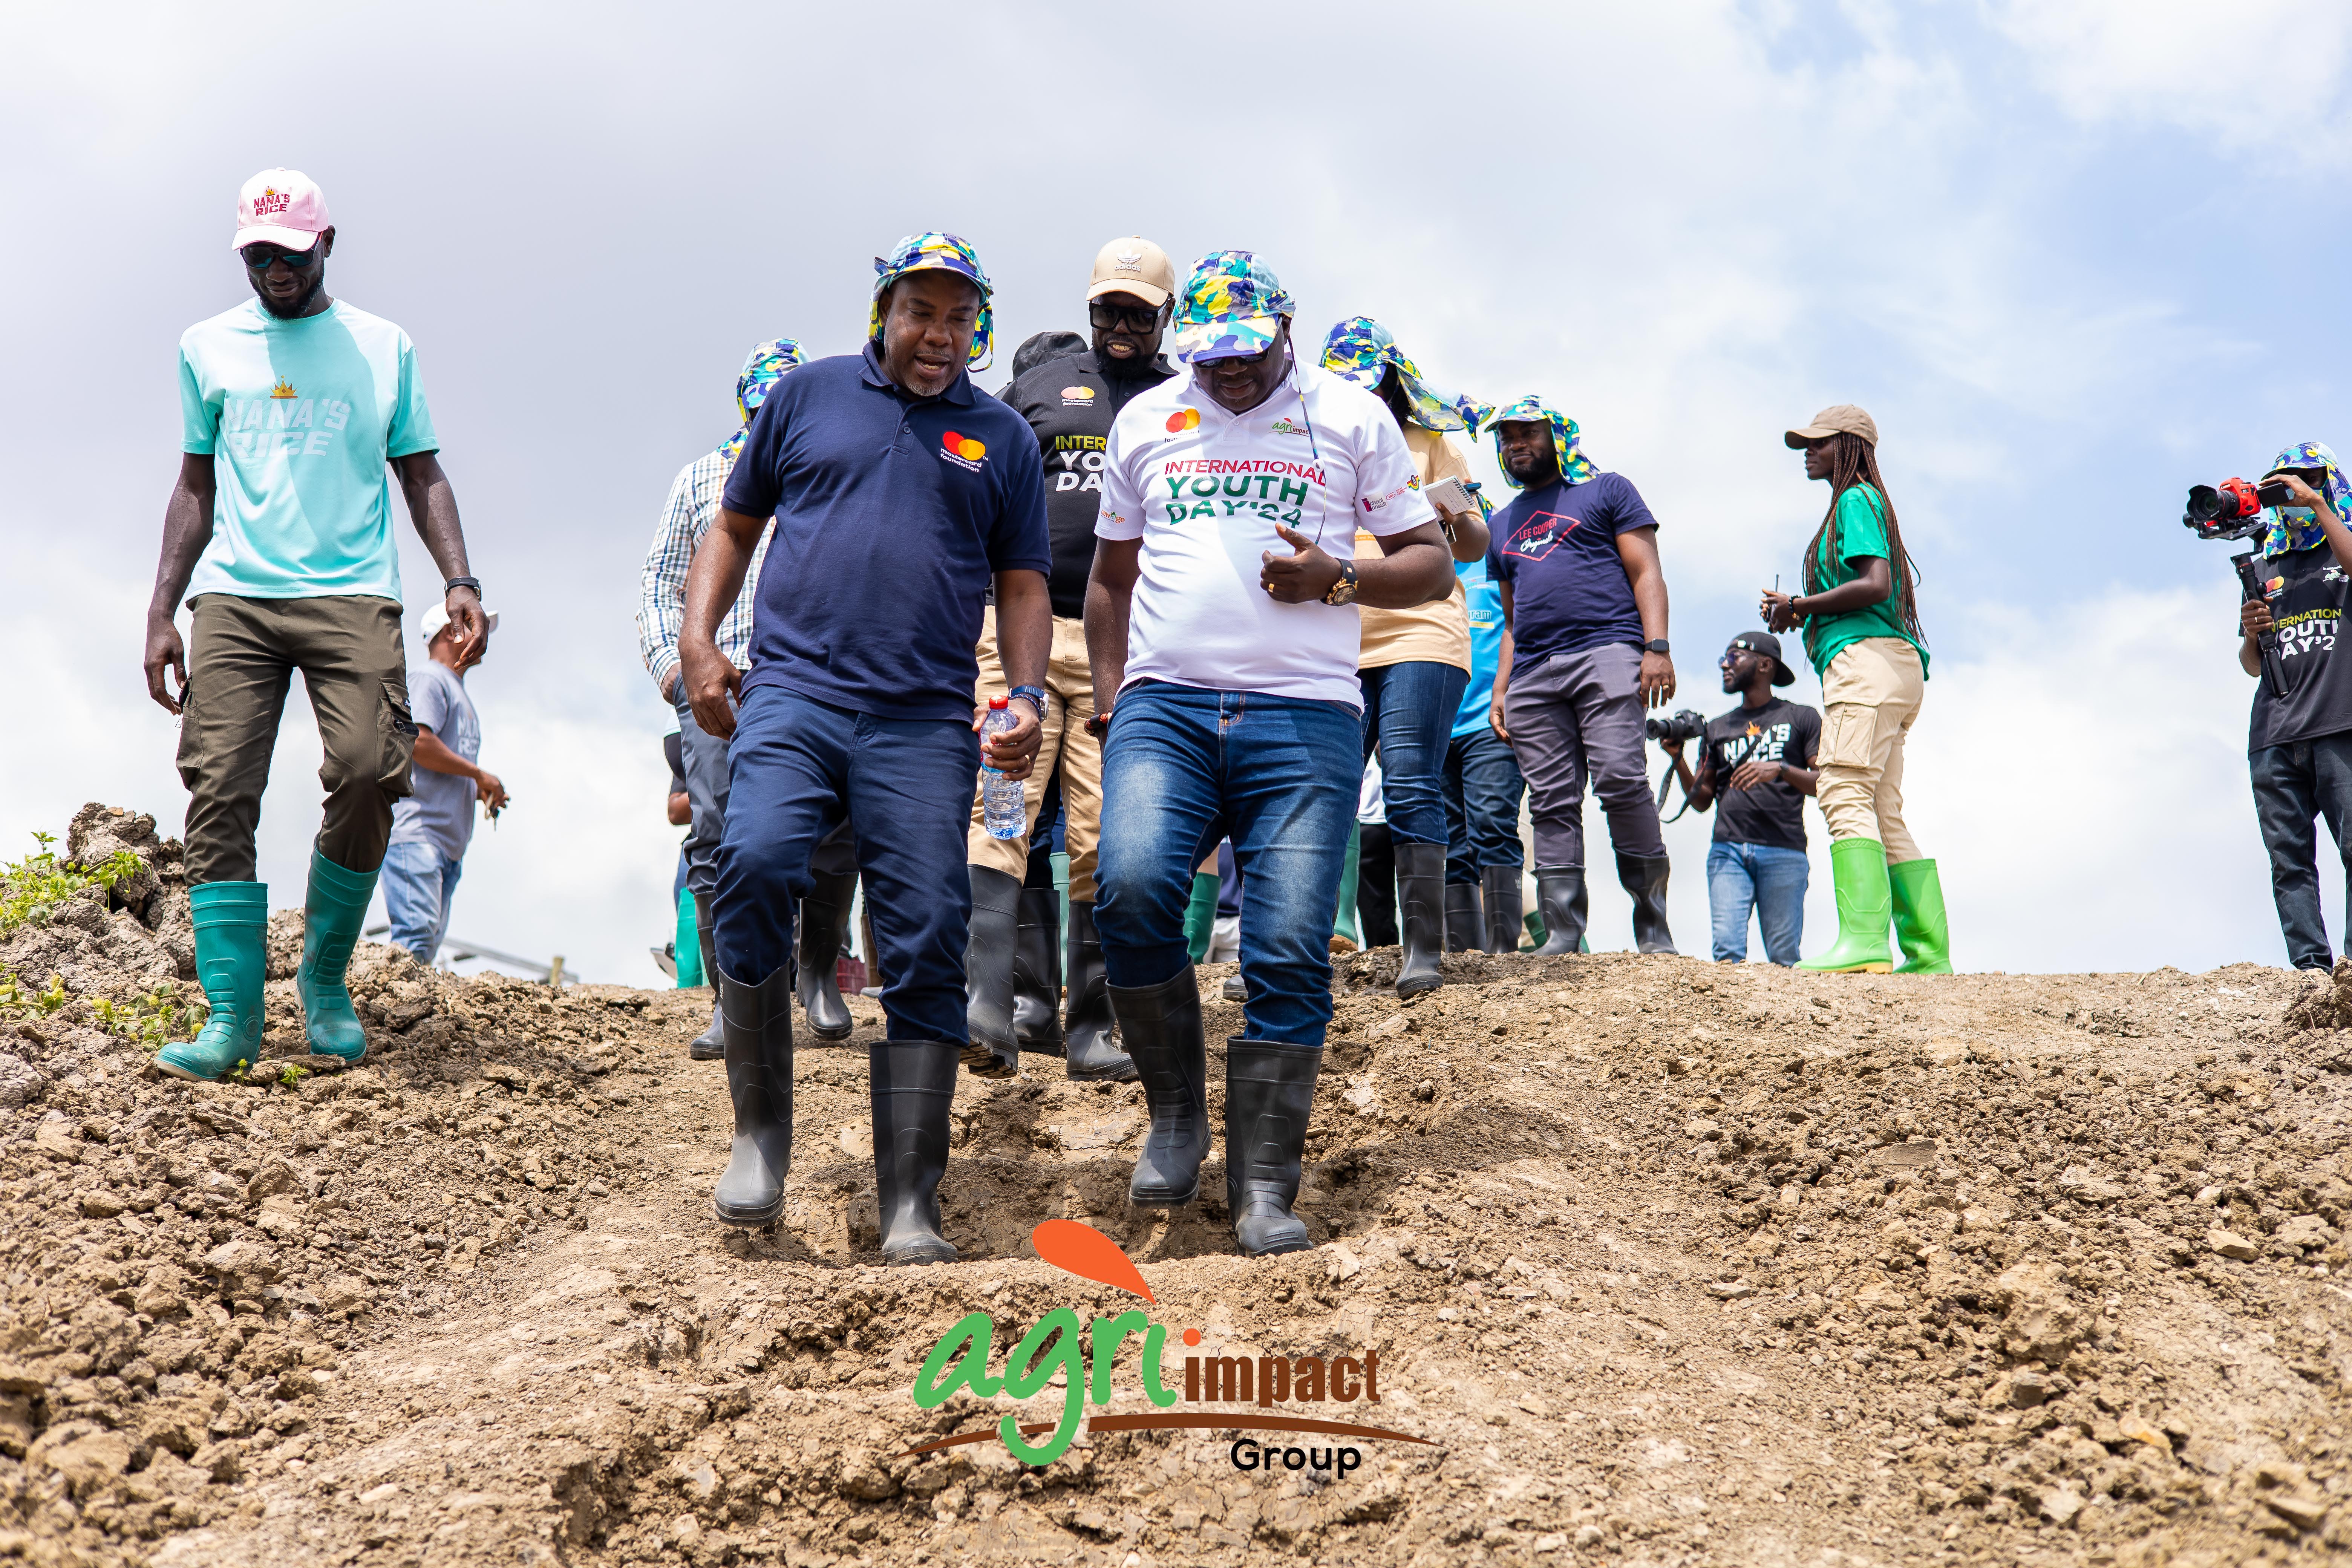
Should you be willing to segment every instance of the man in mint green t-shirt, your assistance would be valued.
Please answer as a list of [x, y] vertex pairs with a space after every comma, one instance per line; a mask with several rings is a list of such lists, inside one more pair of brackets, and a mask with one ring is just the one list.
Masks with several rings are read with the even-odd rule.
[[[181, 1078], [215, 1079], [259, 1054], [267, 888], [254, 880], [258, 810], [291, 674], [300, 670], [323, 742], [324, 820], [310, 860], [299, 988], [311, 1049], [356, 1062], [367, 1047], [343, 980], [386, 850], [394, 801], [408, 794], [415, 728], [408, 709], [387, 465], [398, 474], [409, 514], [446, 580], [445, 607], [468, 654], [478, 652], [488, 632], [408, 338], [399, 328], [325, 293], [325, 264], [336, 240], [319, 186], [297, 171], [273, 168], [253, 177], [240, 192], [236, 239], [255, 299], [188, 329], [179, 346], [184, 458], [167, 510], [143, 656], [151, 696], [183, 721], [177, 764], [191, 795], [184, 834], [199, 973], [212, 1013], [195, 1040], [166, 1046], [158, 1065]], [[188, 647], [173, 623], [184, 599], [192, 615]]]

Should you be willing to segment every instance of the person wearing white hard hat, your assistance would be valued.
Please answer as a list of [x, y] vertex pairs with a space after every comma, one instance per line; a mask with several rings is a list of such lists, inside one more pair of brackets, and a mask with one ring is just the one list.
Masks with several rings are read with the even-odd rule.
[[[427, 652], [426, 663], [410, 666], [408, 682], [416, 732], [412, 795], [397, 803], [381, 880], [393, 942], [429, 966], [446, 940], [453, 895], [475, 825], [475, 803], [493, 821], [509, 802], [501, 780], [478, 765], [481, 738], [478, 715], [464, 682], [466, 674], [487, 656], [487, 639], [469, 646], [441, 605], [426, 611], [418, 632]], [[499, 616], [486, 612], [487, 629], [496, 630]]]
[[[296, 976], [310, 1049], [355, 1064], [368, 1046], [343, 978], [390, 842], [394, 803], [409, 794], [414, 736], [401, 641], [403, 595], [392, 519], [390, 469], [445, 585], [433, 603], [450, 619], [462, 656], [478, 658], [488, 630], [410, 340], [400, 328], [326, 293], [326, 264], [338, 237], [318, 184], [296, 170], [267, 169], [243, 185], [233, 242], [255, 298], [188, 329], [178, 346], [183, 435], [178, 477], [167, 505], [142, 658], [152, 699], [182, 721], [177, 765], [190, 794], [184, 837], [197, 967], [211, 1011], [196, 1038], [165, 1046], [157, 1066], [177, 1077], [213, 1080], [259, 1057], [268, 889], [257, 880], [256, 828], [290, 677], [299, 669], [323, 743], [323, 819], [309, 865], [303, 956]], [[174, 619], [184, 606], [192, 617], [185, 645]]]

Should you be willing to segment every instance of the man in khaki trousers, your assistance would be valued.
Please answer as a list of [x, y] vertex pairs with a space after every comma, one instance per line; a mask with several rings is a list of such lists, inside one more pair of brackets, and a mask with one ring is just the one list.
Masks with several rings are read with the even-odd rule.
[[[977, 793], [968, 843], [973, 910], [966, 963], [971, 1040], [989, 1048], [994, 1067], [973, 1069], [982, 1077], [1014, 1077], [1021, 1050], [1064, 1055], [1073, 1080], [1133, 1079], [1137, 1069], [1109, 1037], [1113, 1021], [1094, 923], [1096, 859], [1101, 805], [1101, 752], [1083, 622], [1085, 587], [1092, 566], [1106, 447], [1113, 420], [1132, 396], [1175, 374], [1159, 353], [1176, 282], [1171, 263], [1157, 245], [1132, 236], [1111, 240], [1097, 255], [1087, 293], [1092, 349], [1022, 368], [999, 397], [1026, 417], [1041, 444], [1053, 552], [1049, 586], [1054, 619], [1051, 658], [1042, 699], [1043, 735], [1037, 763], [1024, 788], [1025, 831], [1018, 837], [996, 840], [986, 832]], [[1057, 1020], [1052, 960], [1061, 919], [1050, 879], [1025, 875], [1048, 782], [1057, 772], [1070, 860], [1066, 1009]], [[992, 609], [977, 648], [981, 673], [976, 702], [1008, 694], [996, 654]]]

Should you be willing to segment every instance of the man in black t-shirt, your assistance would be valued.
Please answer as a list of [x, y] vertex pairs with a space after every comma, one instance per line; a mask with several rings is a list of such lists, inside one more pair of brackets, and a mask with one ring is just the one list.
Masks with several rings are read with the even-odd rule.
[[[2352, 667], [2336, 649], [2347, 590], [2347, 574], [2323, 538], [2307, 547], [2264, 554], [2260, 563], [2268, 595], [2242, 605], [2241, 666], [2258, 679], [2250, 724], [2250, 768], [2260, 828], [2270, 859], [2274, 900], [2292, 965], [2298, 969], [2329, 969], [2332, 954], [2322, 915], [2315, 864], [2317, 840], [2315, 818], [2323, 816], [2352, 873]], [[2276, 631], [2275, 668], [2286, 691], [2277, 695], [2263, 672], [2259, 636]], [[2342, 483], [2330, 469], [2296, 470], [2307, 483], [2332, 500]]]
[[1801, 799], [1815, 793], [1817, 776], [1812, 765], [1822, 724], [1818, 710], [1776, 698], [1771, 689], [1795, 679], [1771, 634], [1750, 631], [1734, 639], [1719, 662], [1725, 692], [1742, 695], [1743, 705], [1708, 723], [1696, 776], [1684, 761], [1680, 742], [1664, 742], [1695, 808], [1717, 805], [1716, 830], [1707, 862], [1715, 961], [1741, 962], [1747, 958], [1750, 910], [1758, 917], [1769, 962], [1790, 967], [1799, 959], [1804, 900], [1809, 877]]
[[[1109, 241], [1097, 255], [1087, 295], [1092, 349], [1021, 369], [998, 397], [1025, 418], [1037, 437], [1043, 460], [1053, 562], [1048, 582], [1054, 625], [1041, 751], [1024, 790], [1024, 835], [1002, 841], [987, 835], [980, 800], [975, 798], [968, 847], [973, 909], [966, 963], [971, 1040], [993, 1051], [997, 1069], [982, 1076], [1013, 1076], [1022, 1049], [1065, 1055], [1069, 1079], [1133, 1080], [1135, 1065], [1109, 1038], [1113, 1021], [1094, 921], [1102, 762], [1084, 626], [1085, 591], [1094, 558], [1107, 442], [1114, 419], [1134, 395], [1176, 374], [1159, 351], [1177, 279], [1163, 250], [1139, 237]], [[1066, 1015], [1056, 1020], [1047, 941], [1060, 927], [1058, 901], [1048, 879], [1023, 876], [1048, 781], [1058, 773], [1069, 866]], [[989, 620], [979, 646], [980, 700], [1006, 694]]]

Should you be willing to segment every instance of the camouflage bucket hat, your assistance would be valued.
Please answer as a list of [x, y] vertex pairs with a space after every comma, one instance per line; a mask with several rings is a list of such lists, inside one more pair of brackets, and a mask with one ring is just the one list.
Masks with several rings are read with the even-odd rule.
[[1189, 363], [1260, 354], [1276, 339], [1282, 320], [1295, 315], [1295, 304], [1272, 270], [1250, 251], [1220, 249], [1200, 258], [1181, 288], [1172, 321], [1174, 350], [1179, 359]]
[[1525, 488], [1510, 474], [1507, 463], [1502, 461], [1502, 423], [1548, 421], [1552, 426], [1561, 478], [1570, 486], [1584, 483], [1599, 473], [1596, 466], [1580, 451], [1580, 435], [1576, 422], [1545, 405], [1538, 395], [1530, 395], [1494, 412], [1489, 426], [1495, 437], [1498, 463], [1503, 467], [1505, 478], [1514, 488]]
[[739, 454], [747, 438], [749, 423], [774, 384], [788, 371], [804, 363], [804, 352], [795, 339], [781, 338], [761, 342], [751, 349], [738, 377], [737, 398], [740, 420], [738, 430], [718, 447], [719, 454], [731, 459]]
[[1477, 431], [1492, 415], [1492, 406], [1465, 395], [1445, 393], [1430, 387], [1412, 361], [1397, 347], [1391, 332], [1372, 319], [1360, 316], [1339, 322], [1326, 337], [1322, 365], [1377, 394], [1390, 366], [1395, 367], [1414, 422], [1433, 431]]
[[967, 362], [967, 370], [985, 369], [992, 359], [992, 287], [973, 247], [960, 237], [939, 231], [928, 231], [902, 238], [888, 258], [875, 258], [876, 277], [869, 312], [869, 339], [877, 339], [881, 332], [881, 296], [890, 285], [911, 272], [928, 269], [949, 270], [971, 281], [980, 291], [981, 307]]

